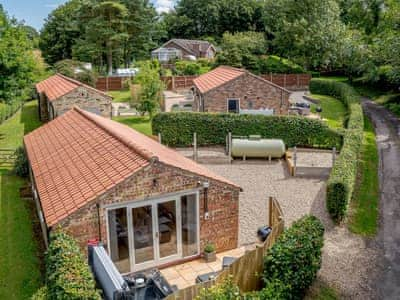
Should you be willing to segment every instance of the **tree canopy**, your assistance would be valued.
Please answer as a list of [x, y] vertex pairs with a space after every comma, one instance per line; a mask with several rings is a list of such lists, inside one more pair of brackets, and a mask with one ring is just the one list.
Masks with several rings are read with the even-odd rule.
[[39, 68], [41, 66], [36, 63], [33, 46], [34, 44], [23, 23], [19, 23], [14, 19], [10, 19], [0, 4], [0, 102], [9, 104], [18, 101], [25, 100], [30, 94], [33, 82], [42, 74], [43, 70]]

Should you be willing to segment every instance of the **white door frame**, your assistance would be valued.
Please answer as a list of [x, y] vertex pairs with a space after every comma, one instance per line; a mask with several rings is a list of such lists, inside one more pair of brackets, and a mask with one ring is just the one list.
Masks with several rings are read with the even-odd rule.
[[[114, 204], [109, 205], [104, 207], [105, 209], [107, 233], [107, 245], [108, 253], [111, 254], [110, 243], [110, 238], [108, 212], [119, 208], [126, 208], [127, 218], [128, 236], [130, 267], [130, 272], [134, 272], [153, 267], [183, 258], [182, 247], [182, 227], [181, 204], [181, 196], [195, 194], [196, 196], [197, 226], [197, 237], [198, 251], [197, 256], [200, 252], [200, 217], [199, 194], [199, 190], [197, 189], [178, 193], [174, 193], [164, 197], [138, 201]], [[134, 230], [132, 220], [132, 208], [144, 207], [142, 206], [151, 206], [152, 212], [153, 255], [154, 259], [153, 260], [135, 265], [134, 238]], [[177, 254], [161, 258], [160, 259], [159, 238], [159, 232], [157, 237], [157, 233], [159, 229], [158, 222], [158, 204], [168, 202], [175, 201], [176, 217]]]

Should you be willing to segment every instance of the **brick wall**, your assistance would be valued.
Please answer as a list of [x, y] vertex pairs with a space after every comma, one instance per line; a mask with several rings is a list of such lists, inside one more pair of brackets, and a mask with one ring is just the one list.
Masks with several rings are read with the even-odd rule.
[[58, 116], [71, 109], [75, 105], [79, 107], [90, 111], [99, 113], [101, 116], [109, 118], [111, 117], [112, 106], [111, 103], [112, 102], [111, 98], [105, 95], [94, 90], [83, 87], [78, 87], [78, 88], [67, 94], [51, 102], [54, 109], [55, 116]]
[[[274, 109], [275, 114], [287, 114], [289, 106], [289, 93], [253, 75], [247, 73], [228, 83], [208, 92], [203, 94], [204, 104], [204, 111], [209, 112], [227, 112], [227, 99], [240, 99], [240, 109], [259, 109], [261, 108]], [[194, 110], [199, 110], [199, 99], [200, 95], [196, 92]]]
[[[99, 238], [98, 229], [98, 213], [96, 204], [100, 204], [100, 218], [101, 236], [104, 243], [107, 244], [107, 235], [105, 210], [104, 206], [109, 204], [143, 200], [150, 197], [161, 197], [165, 194], [198, 188], [198, 181], [210, 180], [158, 163], [157, 163], [142, 170], [101, 196], [94, 202], [87, 206], [81, 209], [64, 220], [59, 224], [64, 228], [73, 236], [78, 240], [83, 249], [86, 249], [86, 244], [88, 240], [95, 238]], [[239, 190], [233, 187], [214, 181], [210, 181], [210, 186], [208, 192], [208, 197], [209, 220], [204, 220], [204, 194], [201, 190], [199, 200], [200, 208], [200, 234], [201, 250], [207, 241], [215, 242], [217, 251], [224, 251], [238, 247]], [[156, 179], [156, 185], [154, 185], [154, 179]]]

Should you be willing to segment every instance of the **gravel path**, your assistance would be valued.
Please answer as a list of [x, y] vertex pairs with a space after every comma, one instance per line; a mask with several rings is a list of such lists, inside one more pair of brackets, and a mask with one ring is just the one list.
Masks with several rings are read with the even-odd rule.
[[284, 161], [273, 161], [271, 164], [265, 161], [236, 161], [231, 165], [225, 164], [206, 164], [208, 168], [234, 182], [241, 186], [244, 190], [240, 195], [239, 211], [240, 209], [239, 241], [241, 245], [250, 244], [256, 242], [256, 232], [258, 227], [267, 224], [268, 218], [268, 197], [273, 196], [277, 198], [282, 208], [287, 226], [305, 214], [310, 213], [318, 214], [325, 209], [324, 202], [325, 183], [321, 180], [315, 179], [294, 178], [288, 176], [286, 164]]

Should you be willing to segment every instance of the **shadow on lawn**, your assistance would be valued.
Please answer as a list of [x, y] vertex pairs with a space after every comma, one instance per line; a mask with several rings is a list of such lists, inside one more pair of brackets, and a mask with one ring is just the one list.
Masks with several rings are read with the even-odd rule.
[[40, 286], [43, 282], [44, 266], [43, 261], [44, 245], [40, 229], [40, 224], [36, 212], [36, 206], [32, 199], [20, 199], [20, 188], [28, 185], [26, 180], [17, 176], [9, 169], [1, 167], [0, 172], [1, 189], [0, 194], [0, 225], [2, 229], [0, 233], [0, 299], [29, 299], [32, 295]]
[[[20, 122], [25, 125], [24, 126], [24, 135], [25, 135], [30, 132], [37, 128], [41, 125], [41, 121], [39, 119], [39, 110], [36, 99], [31, 101], [26, 103], [22, 106], [21, 111]], [[34, 100], [37, 103], [33, 103]]]

